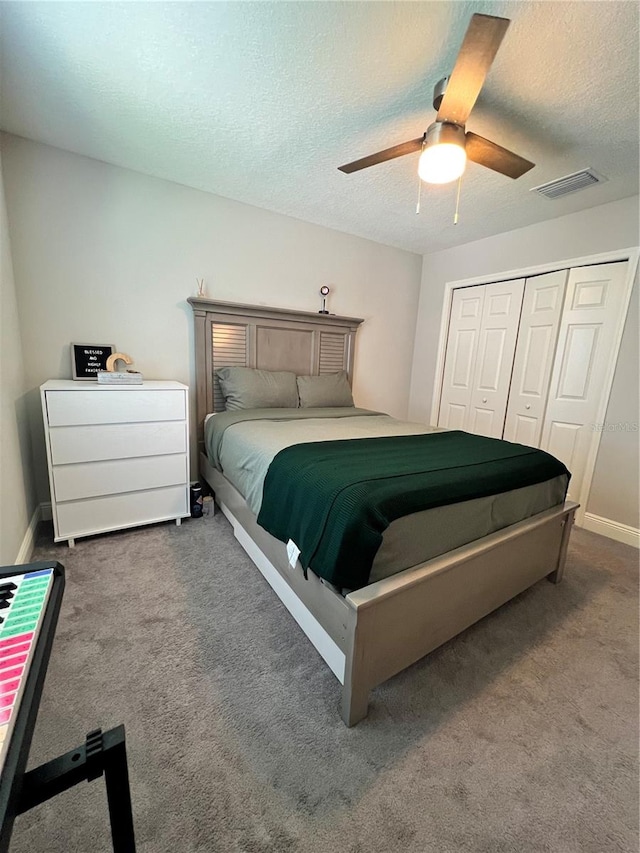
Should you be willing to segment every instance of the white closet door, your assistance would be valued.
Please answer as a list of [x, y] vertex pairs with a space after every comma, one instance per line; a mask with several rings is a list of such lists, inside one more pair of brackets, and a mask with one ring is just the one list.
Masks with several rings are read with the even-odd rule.
[[477, 434], [498, 438], [502, 437], [503, 433], [524, 289], [524, 279], [485, 285], [485, 290], [477, 357], [471, 395], [468, 420], [465, 429]]
[[453, 294], [445, 360], [445, 365], [438, 422], [438, 426], [450, 429], [466, 429], [469, 421], [469, 411], [482, 317], [485, 286], [476, 286], [467, 288], [456, 289]]
[[504, 439], [538, 448], [540, 442], [557, 339], [567, 279], [568, 269], [530, 278], [525, 281], [524, 297], [505, 423]]
[[625, 280], [627, 263], [623, 262], [578, 268], [570, 270], [555, 361], [552, 374], [549, 397], [540, 446], [564, 462], [572, 474], [569, 496], [575, 501], [580, 496], [587, 458], [596, 426], [595, 422], [604, 393], [611, 353], [625, 306]]

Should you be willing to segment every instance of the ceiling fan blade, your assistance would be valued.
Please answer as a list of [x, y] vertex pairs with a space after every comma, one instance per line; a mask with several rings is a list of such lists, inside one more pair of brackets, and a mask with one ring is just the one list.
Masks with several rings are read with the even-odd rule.
[[424, 139], [424, 135], [419, 138], [400, 144], [360, 159], [339, 167], [339, 170], [347, 174], [393, 159], [412, 153], [421, 149]]
[[453, 71], [450, 76], [437, 116], [437, 121], [445, 121], [464, 125], [476, 101], [485, 79], [510, 23], [509, 19], [475, 13], [472, 17], [461, 46]]
[[466, 152], [468, 159], [514, 179], [518, 178], [533, 168], [535, 164], [485, 138], [471, 132], [466, 132]]

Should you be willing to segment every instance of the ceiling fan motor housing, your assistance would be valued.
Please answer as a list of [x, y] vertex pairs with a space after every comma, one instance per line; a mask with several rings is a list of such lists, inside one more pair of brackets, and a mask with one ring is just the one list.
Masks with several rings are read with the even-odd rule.
[[464, 149], [466, 141], [465, 136], [465, 129], [463, 126], [448, 122], [434, 122], [427, 130], [425, 136], [425, 142], [427, 146], [442, 144], [454, 144]]
[[448, 76], [441, 79], [435, 84], [433, 92], [433, 108], [438, 112], [446, 90], [449, 79]]

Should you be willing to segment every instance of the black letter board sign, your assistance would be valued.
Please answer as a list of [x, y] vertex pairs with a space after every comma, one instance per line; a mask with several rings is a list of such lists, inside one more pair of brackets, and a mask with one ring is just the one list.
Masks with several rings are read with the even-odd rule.
[[74, 380], [97, 380], [97, 372], [101, 370], [106, 370], [106, 366], [109, 356], [113, 354], [116, 346], [111, 345], [79, 344], [71, 343], [72, 376]]

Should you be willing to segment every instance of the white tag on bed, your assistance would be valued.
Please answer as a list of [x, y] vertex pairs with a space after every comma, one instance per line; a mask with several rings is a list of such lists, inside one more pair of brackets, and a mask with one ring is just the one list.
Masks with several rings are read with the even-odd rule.
[[294, 540], [289, 539], [286, 546], [287, 550], [288, 560], [291, 567], [295, 568], [298, 558], [300, 554], [300, 550], [293, 541]]

